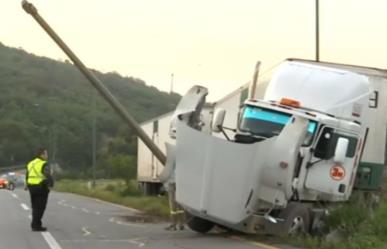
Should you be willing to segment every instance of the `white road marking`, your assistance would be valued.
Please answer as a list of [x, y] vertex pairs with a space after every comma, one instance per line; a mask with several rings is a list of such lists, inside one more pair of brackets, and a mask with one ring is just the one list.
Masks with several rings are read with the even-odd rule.
[[87, 230], [87, 228], [86, 227], [82, 227], [82, 231], [84, 232], [83, 236], [87, 236], [91, 234], [91, 232]]
[[66, 205], [64, 204], [65, 200], [61, 200], [56, 203], [60, 205]]
[[[138, 246], [136, 247], [144, 247], [146, 244], [137, 240], [146, 240], [146, 238], [135, 238], [131, 239], [102, 239], [92, 240], [96, 242], [113, 243], [128, 243], [133, 244]], [[61, 240], [61, 242], [80, 243], [85, 243], [90, 242], [90, 240], [84, 239], [79, 239], [75, 240]]]
[[145, 243], [137, 241], [138, 240], [143, 239], [141, 238], [136, 238], [134, 239], [130, 239], [129, 242], [133, 244], [135, 244], [139, 247], [141, 247], [145, 246]]
[[135, 213], [140, 213], [142, 212], [138, 210], [130, 207], [128, 207], [121, 205], [105, 201], [95, 198], [87, 197], [85, 198], [89, 198], [101, 203], [107, 204], [113, 206], [123, 209], [126, 209], [131, 211]]
[[62, 201], [58, 201], [57, 204], [58, 204], [65, 207], [72, 207], [64, 202], [66, 201], [64, 200], [60, 200]]
[[[91, 199], [95, 201], [117, 207], [122, 209], [126, 209], [131, 211], [135, 213], [140, 213], [140, 211], [136, 209], [128, 207], [113, 203], [90, 197], [73, 194], [74, 195], [87, 199]], [[58, 201], [57, 203], [60, 205], [74, 209], [80, 209], [86, 213], [96, 213], [94, 214], [99, 215], [102, 213], [99, 211], [91, 211], [85, 208], [80, 208], [64, 203], [67, 201], [62, 199], [63, 200]], [[110, 221], [113, 222], [115, 221]]]
[[28, 218], [32, 220], [32, 215], [29, 215]]
[[50, 232], [43, 232], [41, 233], [43, 237], [44, 238], [51, 249], [62, 249], [61, 247], [55, 239], [51, 234]]
[[27, 210], [31, 210], [30, 209], [26, 204], [22, 203], [20, 204], [23, 209], [29, 211]]
[[109, 219], [109, 222], [113, 222], [119, 225], [129, 226], [136, 227], [144, 227], [145, 225], [146, 224], [141, 224], [131, 223], [119, 221], [115, 220], [113, 217]]
[[19, 197], [14, 193], [10, 194], [15, 198], [18, 199]]
[[[76, 209], [80, 209], [76, 207], [68, 204], [64, 202], [66, 201], [64, 200], [60, 200], [62, 201], [59, 201], [56, 203], [62, 206], [70, 208], [74, 210]], [[89, 211], [85, 209], [84, 211], [82, 208], [83, 211], [88, 213]]]

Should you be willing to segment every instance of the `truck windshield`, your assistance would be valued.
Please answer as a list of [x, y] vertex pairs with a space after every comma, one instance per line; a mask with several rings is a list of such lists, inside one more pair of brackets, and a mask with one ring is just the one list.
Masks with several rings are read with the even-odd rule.
[[[288, 123], [292, 115], [290, 114], [262, 108], [258, 107], [247, 106], [244, 110], [242, 116], [240, 124], [240, 129], [241, 131], [250, 133], [252, 135], [262, 136], [268, 138], [278, 135], [282, 130], [284, 126]], [[315, 121], [310, 120], [308, 127], [307, 135], [303, 144], [308, 145], [310, 144], [316, 129], [317, 125]]]

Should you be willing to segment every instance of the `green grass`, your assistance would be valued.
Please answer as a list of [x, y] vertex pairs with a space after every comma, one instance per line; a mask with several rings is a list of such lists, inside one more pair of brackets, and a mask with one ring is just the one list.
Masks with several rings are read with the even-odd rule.
[[157, 216], [163, 218], [168, 217], [169, 213], [168, 202], [166, 197], [142, 196], [137, 188], [137, 185], [135, 181], [130, 182], [128, 187], [123, 181], [117, 180], [97, 180], [96, 188], [89, 188], [87, 182], [83, 180], [61, 180], [56, 182], [54, 190], [61, 192], [68, 192], [95, 198], [117, 204], [137, 209], [149, 215]]
[[309, 236], [296, 238], [285, 238], [284, 242], [292, 244], [303, 248], [314, 249], [387, 249], [387, 202], [383, 201], [375, 211], [373, 215], [369, 215], [369, 211], [365, 206], [358, 203], [350, 202], [332, 212], [332, 213], [326, 221], [331, 229], [340, 229], [343, 235], [342, 239], [336, 242], [329, 242], [321, 237], [313, 237]]

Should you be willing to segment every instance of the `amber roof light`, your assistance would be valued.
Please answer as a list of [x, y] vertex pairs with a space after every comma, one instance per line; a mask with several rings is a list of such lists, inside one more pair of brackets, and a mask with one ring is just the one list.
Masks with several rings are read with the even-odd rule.
[[292, 107], [299, 108], [301, 105], [299, 101], [287, 98], [282, 98], [280, 102], [281, 105], [290, 106]]

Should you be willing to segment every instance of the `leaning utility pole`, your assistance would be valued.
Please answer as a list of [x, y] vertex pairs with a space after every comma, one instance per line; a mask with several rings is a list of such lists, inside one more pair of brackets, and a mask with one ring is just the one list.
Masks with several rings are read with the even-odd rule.
[[38, 23], [55, 42], [63, 51], [70, 59], [81, 72], [98, 91], [100, 94], [120, 116], [128, 125], [129, 127], [133, 129], [138, 136], [147, 146], [161, 163], [165, 166], [166, 160], [166, 156], [153, 142], [145, 132], [139, 125], [136, 121], [127, 111], [122, 105], [101, 81], [94, 75], [72, 51], [41, 16], [39, 15], [38, 11], [33, 4], [29, 3], [27, 0], [23, 0], [22, 5], [23, 9], [35, 19]]

